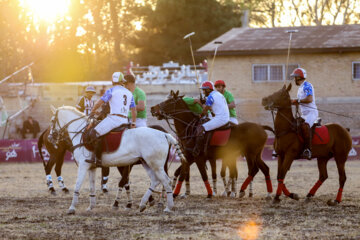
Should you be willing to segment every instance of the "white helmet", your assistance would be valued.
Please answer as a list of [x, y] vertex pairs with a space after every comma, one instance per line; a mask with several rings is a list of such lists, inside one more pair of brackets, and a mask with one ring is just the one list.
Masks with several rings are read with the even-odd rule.
[[120, 72], [114, 72], [112, 76], [112, 82], [115, 83], [119, 83], [123, 81], [124, 79], [124, 75]]

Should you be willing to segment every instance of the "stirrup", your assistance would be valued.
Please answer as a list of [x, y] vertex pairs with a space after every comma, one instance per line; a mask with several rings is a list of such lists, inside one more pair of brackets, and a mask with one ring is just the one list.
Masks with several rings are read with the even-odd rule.
[[312, 158], [311, 154], [312, 156], [312, 154], [310, 150], [311, 149], [306, 148], [308, 149], [305, 149], [302, 155], [303, 155], [303, 157], [309, 160], [313, 159]]

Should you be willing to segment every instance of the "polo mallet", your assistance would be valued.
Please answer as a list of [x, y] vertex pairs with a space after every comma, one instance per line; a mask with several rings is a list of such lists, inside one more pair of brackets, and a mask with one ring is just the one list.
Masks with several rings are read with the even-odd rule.
[[211, 81], [213, 70], [215, 59], [217, 52], [218, 47], [224, 42], [219, 41], [215, 41], [214, 44], [216, 45], [213, 58], [211, 66], [211, 68], [209, 76], [209, 81]]
[[202, 98], [202, 94], [200, 88], [200, 83], [197, 72], [196, 65], [193, 52], [192, 44], [191, 40], [191, 36], [195, 35], [195, 32], [192, 32], [190, 33], [186, 35], [185, 35], [183, 39], [187, 39], [188, 37], [189, 41], [191, 54], [192, 58], [195, 71], [196, 77], [196, 81], [198, 86], [200, 97], [201, 100]]
[[297, 33], [299, 31], [296, 29], [292, 29], [294, 30], [286, 30], [286, 34], [287, 33], [291, 34], [289, 36], [289, 41], [287, 54], [286, 69], [285, 74], [285, 78], [284, 82], [286, 83], [288, 72], [288, 67], [289, 61], [290, 51], [291, 45], [292, 35], [293, 33]]
[[196, 80], [198, 84], [198, 87], [200, 83], [198, 77], [196, 67], [196, 65], [193, 52], [192, 44], [191, 40], [191, 36], [195, 35], [195, 32], [192, 32], [190, 33], [186, 35], [185, 35], [183, 39], [187, 39], [188, 37], [189, 41], [191, 54], [193, 62], [194, 68], [195, 68]]

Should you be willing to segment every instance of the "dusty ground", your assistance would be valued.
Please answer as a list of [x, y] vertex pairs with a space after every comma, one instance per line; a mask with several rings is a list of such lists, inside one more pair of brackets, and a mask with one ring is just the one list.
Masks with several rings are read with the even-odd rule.
[[[313, 202], [305, 204], [303, 198], [317, 180], [318, 173], [315, 161], [296, 161], [286, 179], [288, 190], [298, 193], [302, 198], [299, 202], [289, 199], [283, 199], [280, 205], [273, 205], [265, 200], [265, 187], [263, 174], [259, 173], [254, 181], [254, 198], [232, 199], [218, 196], [209, 201], [205, 200], [205, 190], [199, 174], [195, 166], [192, 167], [191, 186], [192, 196], [186, 199], [177, 199], [175, 203], [176, 211], [171, 214], [164, 214], [156, 205], [140, 214], [136, 206], [128, 211], [122, 208], [116, 211], [112, 210], [111, 205], [115, 196], [116, 186], [120, 175], [112, 168], [109, 184], [111, 192], [107, 195], [97, 194], [97, 208], [92, 212], [85, 212], [88, 205], [88, 182], [86, 181], [82, 189], [76, 215], [68, 216], [66, 212], [71, 202], [72, 194], [66, 195], [58, 191], [57, 196], [51, 196], [47, 191], [42, 164], [0, 164], [0, 239], [190, 239], [353, 239], [360, 239], [360, 161], [349, 161], [346, 166], [348, 180], [344, 190], [343, 201], [339, 206], [331, 207], [326, 205], [326, 200], [335, 198], [338, 186], [338, 176], [334, 160], [328, 163], [329, 178], [319, 190]], [[138, 165], [131, 174], [132, 189], [135, 205], [139, 204], [142, 195], [148, 186], [149, 181], [143, 168]], [[68, 187], [72, 190], [75, 182], [77, 168], [74, 163], [66, 163], [63, 168], [63, 176]], [[238, 189], [246, 174], [246, 164], [242, 160], [238, 165], [239, 172]], [[266, 162], [270, 166], [272, 180], [276, 175], [276, 162]], [[126, 195], [122, 194], [121, 207], [126, 204]], [[219, 192], [223, 191], [222, 183], [218, 181]], [[177, 164], [173, 164], [170, 169], [171, 176]], [[100, 171], [98, 171], [97, 186], [101, 185], [99, 179]]]

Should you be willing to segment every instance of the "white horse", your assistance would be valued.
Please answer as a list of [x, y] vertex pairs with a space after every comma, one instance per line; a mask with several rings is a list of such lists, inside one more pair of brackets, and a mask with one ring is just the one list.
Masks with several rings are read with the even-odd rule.
[[[172, 189], [170, 184], [171, 180], [165, 172], [164, 167], [168, 153], [170, 144], [174, 145], [182, 161], [186, 161], [181, 151], [177, 141], [172, 135], [150, 128], [136, 128], [125, 130], [122, 136], [122, 140], [120, 146], [116, 151], [109, 153], [103, 153], [102, 158], [102, 165], [107, 167], [118, 166], [126, 166], [135, 163], [141, 158], [145, 169], [150, 177], [151, 183], [150, 187], [144, 195], [140, 204], [140, 211], [144, 210], [147, 202], [151, 194], [155, 189], [157, 185], [162, 184], [167, 194], [167, 207], [163, 210], [167, 212], [171, 211], [174, 205]], [[68, 133], [74, 147], [73, 155], [78, 164], [78, 173], [72, 203], [67, 214], [74, 214], [76, 206], [78, 202], [80, 188], [87, 172], [89, 172], [90, 192], [90, 204], [87, 210], [89, 211], [93, 209], [96, 203], [95, 196], [95, 178], [96, 168], [92, 168], [92, 165], [84, 161], [91, 156], [91, 152], [84, 147], [81, 140], [83, 132], [87, 123], [88, 118], [82, 113], [77, 110], [74, 107], [64, 106], [57, 109], [51, 107], [55, 115], [52, 119], [51, 133], [56, 132], [63, 134]]]

